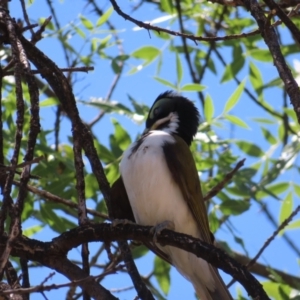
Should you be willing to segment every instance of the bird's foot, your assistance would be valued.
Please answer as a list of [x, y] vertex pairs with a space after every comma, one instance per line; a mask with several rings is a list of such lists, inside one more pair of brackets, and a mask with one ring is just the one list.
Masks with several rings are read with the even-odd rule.
[[112, 220], [112, 226], [114, 227], [119, 225], [123, 225], [132, 224], [136, 225], [136, 223], [131, 221], [132, 220], [124, 219], [116, 219]]
[[155, 235], [153, 237], [153, 242], [156, 243], [157, 243], [157, 236], [161, 234], [161, 232], [165, 229], [173, 230], [175, 229], [175, 225], [173, 221], [166, 220], [161, 223], [157, 224], [157, 225], [152, 227], [150, 232]]

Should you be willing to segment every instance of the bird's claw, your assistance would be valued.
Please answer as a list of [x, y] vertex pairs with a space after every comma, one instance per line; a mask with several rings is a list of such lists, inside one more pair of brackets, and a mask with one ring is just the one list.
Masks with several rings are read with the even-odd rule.
[[161, 232], [165, 229], [174, 230], [175, 228], [174, 222], [172, 221], [167, 220], [163, 222], [158, 224], [157, 225], [152, 227], [150, 231], [153, 235], [153, 242], [156, 243], [157, 243], [157, 236], [161, 234]]

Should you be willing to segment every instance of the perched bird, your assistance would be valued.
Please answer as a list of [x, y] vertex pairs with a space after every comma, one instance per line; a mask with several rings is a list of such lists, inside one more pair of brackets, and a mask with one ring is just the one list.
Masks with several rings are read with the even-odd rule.
[[[197, 170], [189, 147], [197, 130], [199, 123], [199, 113], [193, 102], [174, 92], [168, 91], [158, 96], [150, 110], [146, 122], [146, 128], [141, 138], [130, 146], [125, 152], [120, 164], [120, 170], [121, 176], [112, 187], [112, 199], [123, 199], [117, 206], [114, 217], [119, 218], [126, 218], [141, 225], [156, 226], [158, 234], [163, 228], [168, 228], [178, 232], [191, 235], [208, 243], [213, 243], [213, 239], [209, 228], [208, 219], [204, 202]], [[172, 246], [164, 246], [154, 243], [148, 246], [157, 254], [175, 266], [178, 271], [192, 283], [200, 300], [225, 300], [232, 299], [216, 268], [212, 266], [204, 260], [190, 253]]]

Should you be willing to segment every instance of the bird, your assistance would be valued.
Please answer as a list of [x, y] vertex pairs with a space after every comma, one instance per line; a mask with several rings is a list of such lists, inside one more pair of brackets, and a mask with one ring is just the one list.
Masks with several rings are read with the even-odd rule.
[[[213, 245], [213, 236], [210, 231], [206, 208], [203, 198], [198, 172], [191, 152], [189, 148], [198, 130], [200, 119], [200, 115], [194, 103], [182, 95], [172, 91], [166, 91], [158, 96], [149, 111], [144, 132], [138, 140], [130, 145], [124, 153], [120, 163], [120, 177], [112, 187], [111, 198], [115, 210], [112, 216], [119, 219], [127, 219], [141, 225], [153, 226], [156, 235], [166, 228], [192, 236]], [[217, 269], [204, 260], [191, 253], [172, 246], [162, 246], [154, 239], [153, 243], [148, 243], [149, 248], [162, 258], [174, 266], [193, 285], [197, 295], [202, 300], [228, 300], [233, 299], [219, 274]]]

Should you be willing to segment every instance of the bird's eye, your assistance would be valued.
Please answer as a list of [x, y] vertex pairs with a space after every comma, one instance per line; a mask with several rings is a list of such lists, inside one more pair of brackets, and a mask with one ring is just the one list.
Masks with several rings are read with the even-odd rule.
[[160, 109], [160, 107], [156, 107], [153, 112], [153, 113], [155, 117], [158, 116]]

